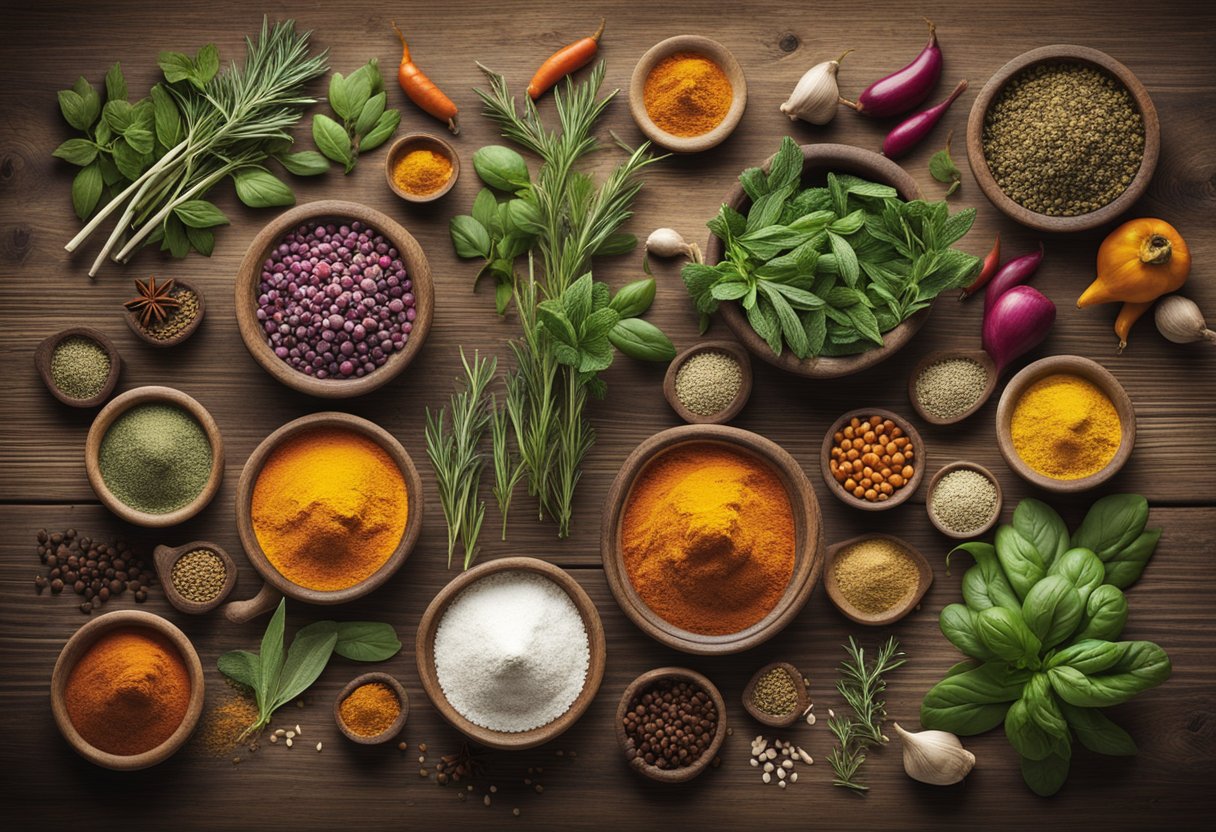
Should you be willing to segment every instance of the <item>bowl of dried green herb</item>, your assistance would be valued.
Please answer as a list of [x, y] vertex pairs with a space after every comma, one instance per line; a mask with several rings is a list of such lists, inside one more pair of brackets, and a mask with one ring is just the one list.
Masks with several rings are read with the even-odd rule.
[[44, 339], [35, 350], [35, 366], [46, 387], [59, 401], [72, 407], [89, 408], [100, 406], [114, 392], [120, 373], [122, 362], [114, 343], [103, 333], [88, 327], [77, 326], [65, 329]]

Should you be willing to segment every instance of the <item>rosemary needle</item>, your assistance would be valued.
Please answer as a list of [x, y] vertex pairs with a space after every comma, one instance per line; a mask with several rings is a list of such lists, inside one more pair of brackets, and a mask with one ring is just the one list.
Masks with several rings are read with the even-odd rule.
[[857, 774], [866, 758], [865, 748], [888, 742], [881, 728], [887, 717], [883, 695], [886, 689], [885, 674], [903, 665], [906, 661], [897, 641], [892, 636], [883, 644], [872, 661], [867, 662], [864, 651], [851, 636], [845, 649], [849, 657], [839, 665], [840, 678], [837, 683], [837, 689], [854, 714], [850, 717], [834, 716], [828, 719], [828, 727], [839, 743], [827, 756], [835, 776], [834, 785], [850, 789], [860, 794], [869, 789], [858, 781]]

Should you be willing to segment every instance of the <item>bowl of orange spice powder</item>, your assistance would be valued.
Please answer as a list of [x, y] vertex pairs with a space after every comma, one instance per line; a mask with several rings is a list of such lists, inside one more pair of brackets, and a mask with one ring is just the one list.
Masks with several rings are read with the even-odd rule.
[[824, 551], [821, 513], [811, 485], [796, 460], [772, 441], [746, 430], [720, 425], [689, 425], [664, 430], [641, 443], [624, 462], [611, 488], [602, 517], [602, 559], [610, 589], [623, 611], [639, 628], [663, 644], [688, 653], [708, 655], [729, 654], [752, 648], [780, 632], [802, 610], [820, 575]]
[[677, 153], [695, 153], [714, 147], [727, 138], [741, 120], [747, 101], [746, 79], [738, 61], [726, 47], [714, 40], [699, 36], [685, 35], [670, 38], [658, 43], [644, 54], [634, 69], [629, 90], [631, 114], [641, 130], [655, 144]]
[[391, 145], [386, 155], [386, 176], [389, 187], [396, 195], [409, 202], [426, 203], [439, 199], [451, 190], [460, 174], [459, 156], [451, 144], [439, 137], [428, 133], [416, 132], [401, 137]]
[[351, 414], [326, 411], [292, 420], [271, 434], [257, 447], [246, 462], [237, 488], [237, 518], [239, 537], [250, 561], [267, 583], [254, 599], [229, 603], [224, 610], [229, 620], [244, 621], [274, 609], [281, 595], [313, 604], [340, 604], [363, 596], [385, 583], [406, 560], [421, 532], [424, 501], [421, 480], [409, 454], [393, 436], [376, 424]]
[[386, 742], [398, 735], [406, 722], [409, 706], [408, 695], [399, 681], [391, 675], [381, 672], [370, 672], [355, 678], [342, 689], [334, 703], [334, 714], [336, 723], [342, 734], [355, 743], [370, 745]]
[[58, 728], [75, 751], [95, 765], [116, 770], [136, 770], [159, 764], [173, 755], [190, 737], [202, 713], [205, 683], [201, 663], [192, 643], [178, 627], [158, 615], [138, 610], [122, 610], [101, 615], [79, 628], [64, 646], [54, 668], [51, 683], [52, 712]]

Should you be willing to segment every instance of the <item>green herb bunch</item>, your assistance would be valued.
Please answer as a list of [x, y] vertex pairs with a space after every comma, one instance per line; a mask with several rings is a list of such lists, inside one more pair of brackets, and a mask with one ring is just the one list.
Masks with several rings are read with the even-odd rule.
[[192, 58], [177, 52], [162, 52], [158, 58], [165, 80], [152, 87], [148, 97], [132, 103], [119, 64], [106, 73], [106, 102], [84, 77], [57, 95], [64, 120], [85, 135], [62, 143], [53, 154], [81, 168], [72, 185], [72, 201], [77, 215], [88, 223], [64, 248], [74, 252], [107, 218], [117, 214], [115, 225], [88, 273], [94, 276], [107, 256], [124, 263], [142, 246], [159, 242], [162, 248], [180, 259], [192, 249], [209, 256], [214, 246], [213, 228], [229, 223], [227, 217], [204, 196], [223, 179], [232, 178], [240, 201], [253, 208], [294, 204], [293, 190], [266, 168], [265, 162], [273, 157], [295, 175], [323, 173], [328, 164], [315, 150], [290, 154], [291, 130], [314, 99], [305, 94], [303, 86], [326, 71], [326, 54], [309, 55], [309, 33], [296, 34], [292, 20], [271, 25], [264, 19], [258, 40], [246, 38], [247, 55], [243, 67], [234, 63], [221, 72], [218, 49], [209, 43]]
[[341, 124], [324, 114], [315, 114], [312, 123], [312, 133], [315, 144], [324, 156], [344, 166], [345, 173], [349, 174], [356, 165], [359, 154], [376, 148], [393, 136], [400, 122], [400, 111], [386, 108], [387, 98], [377, 60], [373, 59], [345, 77], [340, 73], [333, 73], [328, 88], [328, 101], [335, 114], [342, 120]]
[[[643, 143], [598, 184], [574, 166], [599, 146], [590, 131], [617, 91], [598, 97], [605, 71], [600, 63], [581, 84], [571, 81], [553, 96], [560, 129], [546, 129], [533, 102], [525, 96], [521, 115], [501, 75], [487, 71], [489, 90], [478, 90], [487, 116], [498, 124], [504, 135], [542, 160], [534, 178], [521, 154], [504, 146], [483, 147], [474, 156], [474, 167], [486, 186], [474, 201], [471, 214], [452, 218], [450, 231], [457, 256], [485, 260], [478, 277], [495, 277], [497, 311], [504, 315], [513, 300], [523, 332], [512, 345], [517, 367], [506, 376], [506, 411], [531, 494], [538, 498], [542, 518], [547, 514], [557, 521], [559, 537], [568, 536], [574, 495], [584, 459], [596, 436], [583, 411], [589, 396], [602, 396], [606, 389], [598, 374], [612, 365], [616, 349], [635, 359], [666, 361], [674, 357], [674, 346], [659, 329], [639, 317], [650, 307], [656, 291], [653, 279], [638, 280], [613, 293], [606, 283], [592, 279], [591, 260], [595, 256], [627, 253], [637, 245], [635, 236], [618, 231], [631, 214], [630, 205], [641, 188], [640, 171], [656, 160]], [[501, 431], [506, 421], [496, 418], [496, 497], [504, 508], [516, 479]], [[516, 259], [527, 253], [527, 271], [516, 275]]]
[[1057, 512], [1038, 500], [1024, 499], [1013, 513], [1012, 524], [998, 527], [994, 544], [971, 542], [956, 547], [976, 559], [962, 579], [963, 604], [951, 604], [941, 611], [940, 626], [947, 639], [970, 658], [954, 667], [922, 700], [922, 726], [966, 736], [982, 733], [1003, 724], [1009, 741], [1020, 754], [1023, 777], [1031, 790], [1044, 797], [1059, 791], [1068, 775], [1073, 737], [1094, 753], [1132, 756], [1137, 750], [1132, 738], [1099, 709], [1126, 702], [1140, 692], [1164, 682], [1171, 675], [1171, 662], [1162, 648], [1148, 641], [1119, 641], [1129, 610], [1123, 590], [1138, 580], [1161, 535], [1161, 529], [1146, 529], [1150, 507], [1141, 495], [1113, 495], [1097, 500], [1072, 536]]
[[866, 758], [866, 748], [889, 742], [881, 729], [887, 717], [884, 695], [886, 689], [885, 674], [903, 665], [906, 661], [897, 641], [892, 636], [881, 646], [872, 660], [866, 659], [864, 650], [850, 637], [845, 649], [849, 657], [840, 664], [837, 690], [852, 711], [852, 716], [829, 715], [828, 726], [838, 743], [826, 757], [834, 773], [833, 784], [861, 794], [870, 788], [862, 783], [857, 775]]
[[283, 599], [271, 618], [262, 640], [259, 653], [241, 650], [224, 653], [217, 661], [217, 667], [224, 674], [253, 692], [259, 712], [258, 719], [243, 732], [241, 739], [257, 733], [269, 723], [274, 712], [306, 691], [324, 670], [333, 654], [361, 662], [385, 661], [400, 652], [401, 644], [391, 626], [384, 623], [318, 621], [300, 628], [288, 648], [284, 651], [285, 603]]
[[740, 303], [752, 328], [778, 356], [787, 347], [799, 358], [850, 355], [883, 345], [883, 334], [928, 306], [939, 293], [967, 285], [981, 267], [980, 259], [950, 247], [970, 230], [976, 212], [971, 208], [950, 215], [944, 202], [902, 201], [894, 188], [849, 175], [828, 173], [826, 187], [800, 188], [804, 155], [792, 139], [785, 137], [767, 172], [755, 167], [744, 171], [739, 179], [751, 203], [746, 216], [725, 204], [707, 226], [723, 243], [725, 256], [719, 264], [688, 263], [681, 273], [705, 329], [721, 301]]

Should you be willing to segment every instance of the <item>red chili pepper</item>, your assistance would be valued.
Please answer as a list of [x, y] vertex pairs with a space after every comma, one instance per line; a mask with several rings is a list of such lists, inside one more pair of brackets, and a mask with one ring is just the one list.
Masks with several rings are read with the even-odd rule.
[[994, 245], [989, 254], [984, 258], [982, 269], [971, 285], [961, 290], [959, 301], [962, 301], [984, 287], [997, 271], [999, 266], [1000, 240], [998, 232]]

